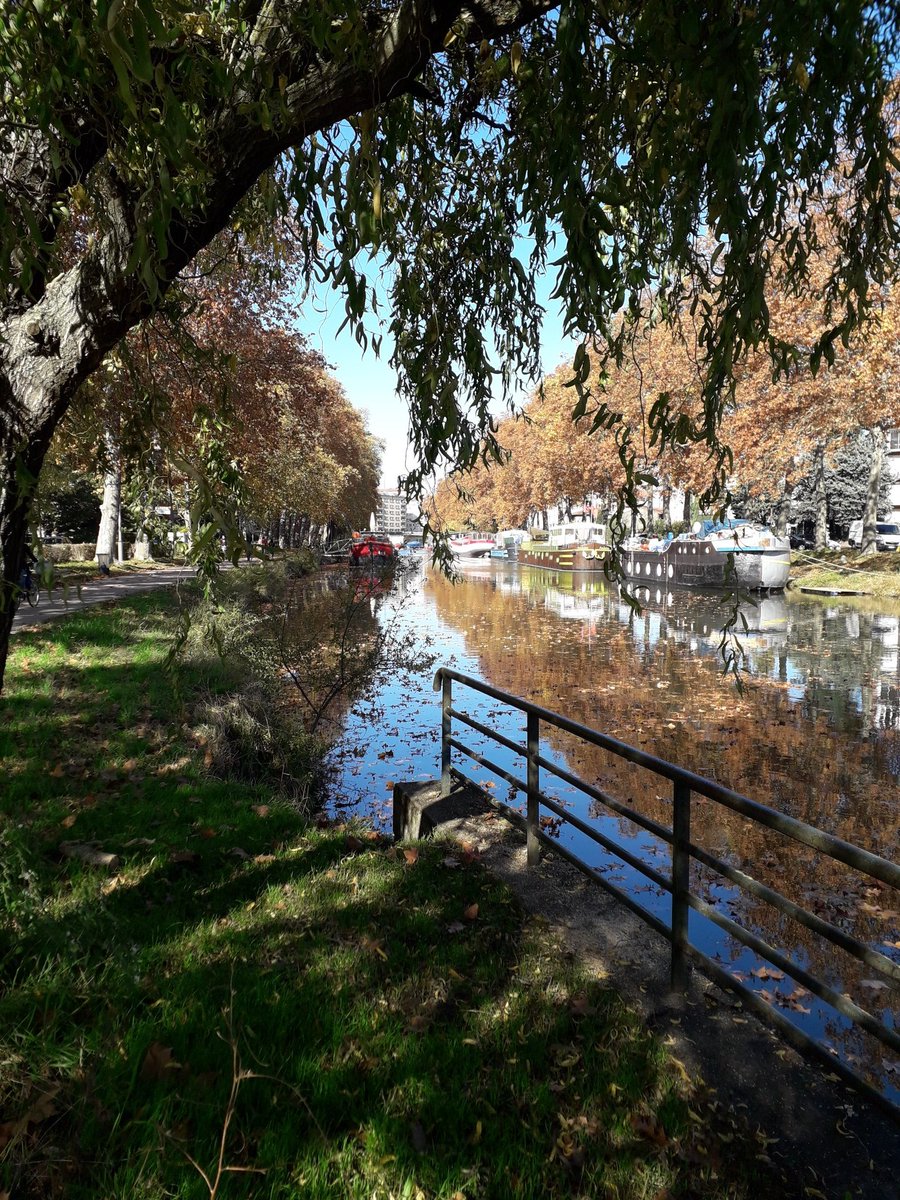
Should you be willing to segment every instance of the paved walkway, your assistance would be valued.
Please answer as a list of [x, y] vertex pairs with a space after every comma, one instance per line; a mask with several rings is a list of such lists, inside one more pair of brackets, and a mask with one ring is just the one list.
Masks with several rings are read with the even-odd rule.
[[[35, 609], [23, 603], [19, 608], [13, 620], [12, 633], [80, 611], [85, 607], [132, 595], [178, 585], [194, 577], [197, 571], [191, 567], [180, 566], [168, 569], [152, 570], [115, 577], [102, 577], [83, 584], [79, 591], [74, 585], [64, 589], [62, 585], [55, 586], [50, 597], [42, 590], [39, 604]], [[220, 569], [232, 569], [231, 563], [224, 563]]]

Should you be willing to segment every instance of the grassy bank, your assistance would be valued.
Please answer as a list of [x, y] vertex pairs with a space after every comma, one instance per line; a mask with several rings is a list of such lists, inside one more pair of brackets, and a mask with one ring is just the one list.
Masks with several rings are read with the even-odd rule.
[[863, 557], [847, 551], [817, 551], [806, 553], [793, 553], [791, 570], [791, 587], [811, 587], [837, 591], [850, 590], [875, 597], [900, 600], [900, 552], [884, 552]]
[[273, 783], [218, 779], [215, 737], [204, 731], [237, 681], [229, 668], [197, 650], [171, 676], [161, 669], [174, 625], [174, 598], [154, 596], [69, 618], [65, 623], [17, 638], [0, 715], [0, 750], [5, 774], [0, 817], [0, 1189], [15, 1197], [407, 1197], [616, 1197], [623, 1200], [789, 1194], [766, 1177], [765, 1140], [742, 1139], [615, 995], [580, 973], [466, 850], [438, 845], [396, 848], [362, 830], [313, 824]]

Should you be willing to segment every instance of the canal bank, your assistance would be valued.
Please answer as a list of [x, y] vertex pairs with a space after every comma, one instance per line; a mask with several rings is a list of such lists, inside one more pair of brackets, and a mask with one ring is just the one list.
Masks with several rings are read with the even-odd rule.
[[291, 1200], [328, 1200], [345, 1195], [474, 1197], [608, 1195], [633, 1200], [664, 1194], [698, 1200], [753, 1200], [761, 1194], [802, 1199], [801, 1187], [786, 1191], [755, 1136], [744, 1137], [613, 992], [558, 949], [471, 853], [395, 846], [366, 827], [311, 821], [284, 794], [281, 772], [227, 775], [205, 723], [210, 703], [227, 701], [243, 672], [199, 638], [166, 670], [176, 622], [175, 596], [166, 593], [89, 611], [16, 637], [0, 722], [0, 749], [8, 781], [0, 801], [0, 1191], [19, 1197], [182, 1196], [196, 1200], [209, 1193], [200, 1172], [218, 1160], [224, 1171], [265, 1177], [265, 1189]]
[[433, 836], [463, 847], [514, 892], [524, 907], [542, 924], [549, 943], [558, 938], [595, 979], [620, 994], [639, 1015], [645, 1029], [662, 1040], [685, 1073], [732, 1130], [757, 1141], [759, 1162], [773, 1164], [780, 1181], [780, 1191], [760, 1193], [781, 1200], [785, 1197], [825, 1197], [830, 1200], [900, 1200], [900, 1125], [815, 1064], [808, 1062], [744, 1009], [740, 1002], [694, 970], [685, 995], [674, 995], [669, 984], [669, 946], [639, 919], [565, 861], [547, 852], [536, 866], [528, 866], [524, 835], [492, 810], [489, 795], [469, 786], [455, 786], [449, 801], [441, 801], [439, 780], [394, 788], [395, 833]]

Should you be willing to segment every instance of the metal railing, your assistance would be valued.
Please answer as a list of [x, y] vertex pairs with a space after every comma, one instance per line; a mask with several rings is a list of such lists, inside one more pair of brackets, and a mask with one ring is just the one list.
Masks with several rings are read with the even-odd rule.
[[[900, 1033], [811, 973], [780, 950], [723, 914], [689, 889], [692, 859], [834, 944], [884, 978], [891, 989], [900, 987], [900, 965], [836, 926], [691, 842], [691, 795], [702, 796], [900, 891], [900, 866], [794, 818], [774, 810], [703, 777], [547, 709], [443, 666], [435, 675], [433, 688], [442, 690], [441, 791], [447, 796], [455, 779], [479, 787], [477, 782], [450, 763], [453, 748], [497, 775], [526, 797], [526, 816], [492, 796], [491, 804], [526, 833], [528, 865], [538, 863], [542, 845], [565, 859], [636, 914], [671, 943], [670, 979], [673, 990], [685, 990], [692, 960], [717, 984], [738, 994], [745, 1005], [775, 1027], [796, 1048], [824, 1060], [829, 1068], [900, 1120], [900, 1107], [689, 941], [688, 912], [693, 909], [895, 1052], [900, 1052]], [[673, 818], [671, 827], [658, 823], [558, 765], [541, 753], [540, 736], [542, 722], [670, 780], [672, 787]], [[671, 873], [666, 876], [541, 791], [542, 769], [671, 846]], [[671, 894], [671, 916], [666, 923], [540, 828], [542, 807]], [[459, 683], [526, 714], [525, 746], [453, 707], [452, 682]], [[519, 779], [500, 765], [473, 750], [452, 734], [454, 719], [526, 760], [526, 780]]]

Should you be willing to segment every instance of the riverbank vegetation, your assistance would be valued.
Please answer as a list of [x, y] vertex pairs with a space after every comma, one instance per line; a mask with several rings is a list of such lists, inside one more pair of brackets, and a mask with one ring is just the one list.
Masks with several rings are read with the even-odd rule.
[[394, 847], [369, 831], [309, 819], [318, 745], [293, 730], [289, 788], [284, 764], [258, 744], [253, 764], [224, 760], [209, 722], [242, 685], [242, 674], [197, 638], [167, 672], [178, 601], [158, 595], [119, 603], [16, 638], [0, 732], [4, 765], [0, 873], [0, 1188], [17, 1197], [304, 1196], [506, 1197], [616, 1194], [626, 1200], [662, 1195], [719, 1198], [757, 1195], [756, 1174], [768, 1171], [765, 1140], [736, 1133], [728, 1116], [600, 982], [586, 978], [463, 846]]
[[791, 573], [792, 586], [856, 592], [868, 596], [900, 600], [900, 552], [884, 552], [871, 555], [858, 555], [839, 550], [812, 553], [795, 553], [792, 560]]

